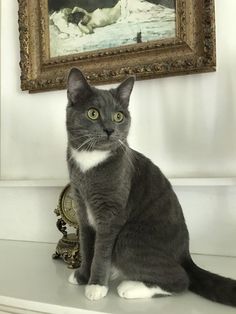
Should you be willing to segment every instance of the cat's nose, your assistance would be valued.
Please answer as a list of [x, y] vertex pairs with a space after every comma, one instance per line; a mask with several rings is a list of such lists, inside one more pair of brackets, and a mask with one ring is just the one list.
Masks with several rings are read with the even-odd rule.
[[114, 129], [110, 128], [105, 128], [103, 129], [106, 134], [107, 132], [108, 137], [110, 137], [110, 136], [114, 131]]

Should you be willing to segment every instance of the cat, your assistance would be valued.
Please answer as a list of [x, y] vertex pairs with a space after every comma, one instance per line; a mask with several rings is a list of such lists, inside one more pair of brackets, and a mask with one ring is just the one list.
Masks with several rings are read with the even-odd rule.
[[85, 296], [91, 300], [99, 300], [107, 295], [109, 280], [113, 268], [122, 280], [117, 289], [119, 296], [126, 299], [139, 298], [148, 298], [156, 296], [168, 296], [190, 290], [211, 300], [236, 307], [236, 280], [225, 278], [202, 269], [193, 262], [189, 252], [189, 236], [181, 206], [170, 183], [158, 167], [142, 154], [130, 148], [127, 141], [131, 120], [128, 106], [135, 79], [130, 76], [116, 88], [108, 90], [102, 90], [91, 86], [79, 69], [74, 68], [69, 72], [67, 88], [68, 101], [66, 122], [68, 138], [67, 160], [73, 197], [77, 206], [82, 262], [80, 268], [71, 274], [69, 279], [71, 283], [85, 284]]

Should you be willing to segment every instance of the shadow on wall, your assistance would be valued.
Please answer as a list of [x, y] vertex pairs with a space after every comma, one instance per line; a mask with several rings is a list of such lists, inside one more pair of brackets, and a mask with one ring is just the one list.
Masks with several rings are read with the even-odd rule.
[[[110, 8], [115, 6], [119, 0], [95, 0], [97, 1], [91, 0], [48, 0], [49, 13], [50, 12], [57, 11], [63, 8], [73, 8], [77, 6], [81, 7], [90, 12], [93, 11], [98, 8]], [[147, 0], [147, 2], [163, 5], [170, 8], [175, 8], [175, 4], [176, 0]], [[133, 1], [131, 0], [126, 0], [129, 1]]]

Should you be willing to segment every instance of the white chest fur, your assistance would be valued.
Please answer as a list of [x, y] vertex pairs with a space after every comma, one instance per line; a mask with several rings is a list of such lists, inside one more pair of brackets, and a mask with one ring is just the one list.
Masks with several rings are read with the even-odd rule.
[[73, 159], [74, 159], [79, 166], [82, 172], [85, 172], [101, 163], [107, 159], [110, 155], [110, 151], [102, 151], [98, 150], [90, 151], [78, 151], [72, 148], [71, 151]]

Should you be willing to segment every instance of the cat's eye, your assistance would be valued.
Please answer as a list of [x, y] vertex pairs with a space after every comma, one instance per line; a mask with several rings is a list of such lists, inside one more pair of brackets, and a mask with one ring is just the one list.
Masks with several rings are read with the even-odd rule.
[[116, 112], [113, 117], [113, 120], [118, 123], [122, 122], [124, 118], [124, 114], [121, 112]]
[[90, 118], [92, 120], [97, 120], [99, 117], [99, 111], [93, 108], [90, 108], [87, 113], [88, 118]]

